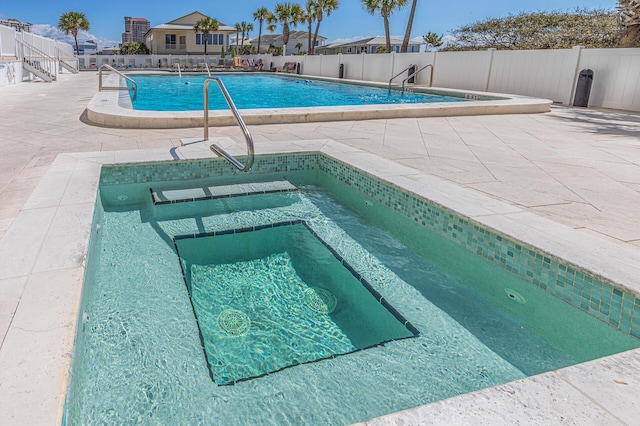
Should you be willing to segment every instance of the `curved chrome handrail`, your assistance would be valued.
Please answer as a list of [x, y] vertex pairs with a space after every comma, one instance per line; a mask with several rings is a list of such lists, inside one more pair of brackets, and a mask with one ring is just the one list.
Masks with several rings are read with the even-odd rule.
[[389, 80], [388, 90], [391, 90], [391, 86], [392, 80], [393, 80], [402, 74], [406, 71], [408, 71], [410, 68], [415, 66], [414, 64], [410, 64], [407, 68], [404, 69], [400, 72], [394, 76]]
[[207, 77], [204, 83], [204, 141], [208, 141], [208, 107], [209, 103], [208, 88], [210, 82], [215, 81], [218, 85], [224, 97], [236, 120], [243, 132], [246, 140], [248, 158], [246, 164], [244, 165], [216, 144], [212, 144], [210, 148], [213, 152], [225, 158], [235, 166], [239, 171], [248, 172], [252, 166], [254, 161], [254, 146], [252, 137], [249, 131], [224, 84], [219, 77]]
[[[99, 91], [106, 90], [128, 90], [134, 92], [133, 99], [135, 100], [137, 97], [137, 83], [133, 79], [122, 73], [113, 67], [107, 64], [103, 64], [98, 68], [99, 80]], [[128, 87], [124, 87], [124, 88], [120, 86], [116, 87], [107, 86], [103, 87], [102, 76], [102, 72], [103, 68], [105, 68], [115, 72], [129, 81], [133, 84], [133, 88]]]
[[416, 71], [407, 77], [402, 81], [402, 91], [404, 94], [405, 88], [405, 84], [407, 81], [413, 77], [417, 76], [418, 73], [429, 67], [431, 67], [430, 78], [429, 83], [429, 87], [432, 85], [434, 68], [433, 64], [429, 64], [425, 66]]

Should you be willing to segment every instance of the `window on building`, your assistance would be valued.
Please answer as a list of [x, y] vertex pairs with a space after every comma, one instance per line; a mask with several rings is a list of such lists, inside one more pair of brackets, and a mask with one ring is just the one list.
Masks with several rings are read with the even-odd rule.
[[186, 48], [186, 36], [180, 36], [179, 39], [179, 49], [181, 50], [185, 50]]
[[174, 34], [166, 34], [165, 37], [165, 48], [168, 50], [175, 50], [177, 46], [176, 45], [176, 35]]
[[369, 52], [373, 53], [376, 53], [377, 46], [373, 45], [371, 47], [371, 51]]
[[[224, 34], [208, 34], [207, 43], [209, 45], [223, 45], [224, 43]], [[196, 45], [203, 45], [205, 41], [205, 39], [204, 34], [196, 34]]]
[[414, 44], [411, 48], [411, 52], [419, 52], [419, 46], [415, 45]]

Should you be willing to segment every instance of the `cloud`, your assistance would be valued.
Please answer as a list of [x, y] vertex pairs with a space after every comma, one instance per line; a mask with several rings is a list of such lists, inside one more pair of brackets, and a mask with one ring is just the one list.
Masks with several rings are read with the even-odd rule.
[[[31, 28], [32, 33], [45, 37], [70, 44], [71, 45], [75, 45], [74, 37], [70, 34], [66, 34], [58, 28], [47, 24], [33, 24]], [[121, 41], [116, 41], [97, 37], [86, 31], [80, 30], [78, 33], [78, 41], [80, 42], [88, 40], [94, 40], [97, 42], [99, 50], [106, 47], [118, 46]]]

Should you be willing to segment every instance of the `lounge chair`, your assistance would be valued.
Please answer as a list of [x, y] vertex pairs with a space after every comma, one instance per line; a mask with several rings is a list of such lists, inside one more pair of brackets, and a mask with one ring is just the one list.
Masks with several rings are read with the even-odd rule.
[[160, 68], [166, 69], [167, 67], [168, 69], [168, 59], [166, 58], [162, 58], [159, 60]]
[[135, 58], [129, 58], [128, 63], [128, 67], [131, 68], [135, 68], [136, 66], [136, 62]]

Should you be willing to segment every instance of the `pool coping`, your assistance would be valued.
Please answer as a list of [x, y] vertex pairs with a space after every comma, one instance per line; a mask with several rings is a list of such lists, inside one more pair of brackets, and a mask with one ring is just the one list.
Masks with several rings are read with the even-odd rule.
[[[7, 403], [0, 408], [0, 418], [10, 419], [13, 423], [46, 424], [61, 422], [72, 353], [87, 251], [101, 167], [106, 164], [152, 162], [214, 157], [206, 145], [194, 139], [181, 148], [65, 154], [58, 156], [0, 242], [0, 256], [6, 265], [0, 272], [2, 282], [17, 281], [24, 290], [0, 352], [0, 398]], [[372, 425], [418, 423], [426, 418], [433, 424], [470, 423], [512, 424], [524, 419], [533, 424], [553, 424], [569, 420], [579, 423], [632, 423], [640, 409], [640, 402], [634, 397], [640, 390], [640, 349], [638, 349], [391, 414], [365, 422]], [[640, 285], [636, 280], [640, 258], [638, 252], [623, 245], [581, 232], [457, 185], [328, 139], [258, 146], [257, 154], [274, 154], [318, 152], [350, 165], [493, 229], [576, 264], [618, 283], [629, 292], [640, 293]], [[219, 138], [216, 142], [234, 155], [241, 155], [244, 149], [228, 138]]]
[[[475, 115], [541, 113], [550, 111], [551, 100], [504, 94], [430, 87], [416, 87], [416, 91], [423, 90], [456, 94], [461, 96], [480, 97], [486, 96], [500, 98], [495, 100], [470, 100], [463, 102], [446, 102], [427, 104], [394, 104], [354, 106], [291, 108], [244, 109], [240, 112], [246, 124], [250, 125], [379, 119]], [[114, 91], [109, 90], [96, 93], [87, 106], [87, 119], [93, 124], [108, 127], [131, 128], [182, 128], [203, 127], [204, 123], [203, 111], [153, 111], [133, 110], [127, 90]], [[235, 126], [236, 122], [230, 110], [210, 110], [209, 115], [209, 126]], [[105, 79], [105, 87], [125, 87], [124, 79], [113, 73]], [[320, 80], [365, 85], [360, 81], [338, 79], [324, 77]], [[368, 86], [386, 88], [384, 84], [367, 82]], [[289, 78], [318, 78], [311, 76], [300, 76], [294, 75]]]

